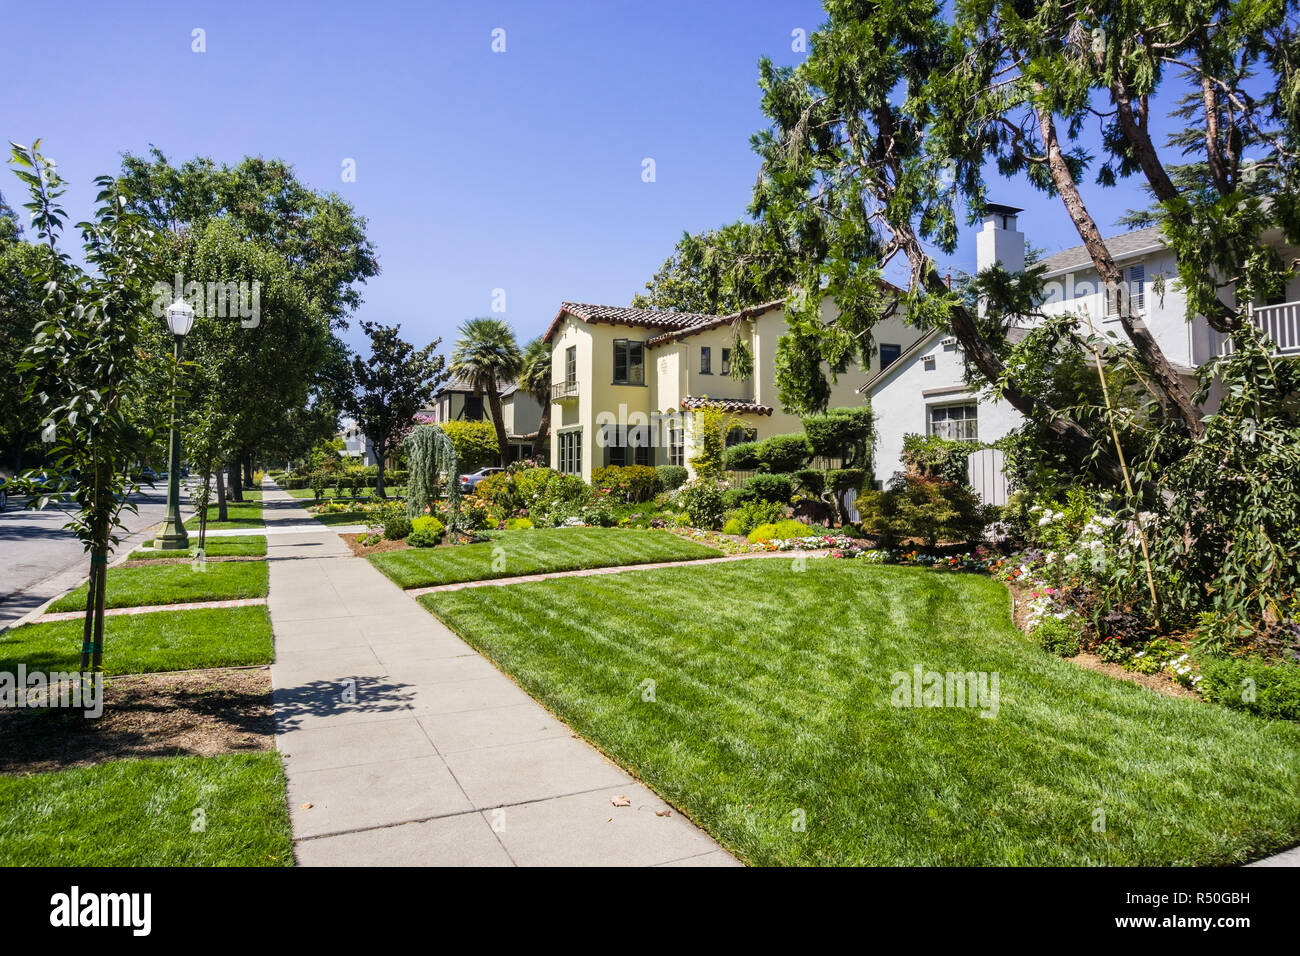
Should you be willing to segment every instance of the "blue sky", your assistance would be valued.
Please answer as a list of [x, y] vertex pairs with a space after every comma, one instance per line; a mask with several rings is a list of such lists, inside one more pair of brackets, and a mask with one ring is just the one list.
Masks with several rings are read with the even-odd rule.
[[[232, 164], [248, 153], [285, 159], [316, 189], [337, 190], [365, 216], [384, 271], [364, 287], [360, 316], [400, 325], [417, 344], [440, 335], [446, 348], [464, 319], [491, 313], [493, 289], [505, 289], [506, 317], [524, 341], [542, 332], [563, 299], [625, 305], [663, 261], [679, 235], [728, 222], [743, 215], [758, 166], [748, 137], [763, 124], [756, 81], [759, 56], [793, 64], [792, 30], [814, 31], [824, 17], [816, 2], [689, 3], [685, 2], [445, 3], [421, 2], [84, 2], [8, 5], [0, 17], [0, 54], [7, 68], [0, 134], [24, 144], [39, 135], [71, 185], [66, 204], [74, 220], [90, 210], [93, 176], [117, 169], [122, 153], [157, 145], [176, 163], [199, 154]], [[1052, 252], [1079, 242], [1059, 204], [1011, 183], [992, 197], [1029, 208], [1019, 221], [1032, 242]], [[1091, 199], [1095, 214], [1107, 229], [1126, 208], [1140, 202], [1128, 186]], [[973, 266], [972, 236], [949, 261], [954, 271]], [[15, 178], [5, 173], [0, 188], [13, 205], [21, 201]], [[203, 29], [207, 52], [192, 53], [192, 30]], [[490, 49], [495, 28], [505, 29], [506, 52]], [[642, 182], [642, 161], [655, 161], [656, 182]], [[356, 182], [342, 181], [343, 162], [355, 159]], [[356, 324], [344, 338], [358, 345]]]

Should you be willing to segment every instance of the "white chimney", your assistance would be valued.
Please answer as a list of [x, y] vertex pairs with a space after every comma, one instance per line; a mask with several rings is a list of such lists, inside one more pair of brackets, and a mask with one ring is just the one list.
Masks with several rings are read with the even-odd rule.
[[986, 208], [982, 229], [977, 235], [977, 273], [998, 264], [1009, 273], [1023, 272], [1025, 251], [1024, 235], [1016, 229], [1016, 218], [1021, 209], [1004, 205], [989, 203]]

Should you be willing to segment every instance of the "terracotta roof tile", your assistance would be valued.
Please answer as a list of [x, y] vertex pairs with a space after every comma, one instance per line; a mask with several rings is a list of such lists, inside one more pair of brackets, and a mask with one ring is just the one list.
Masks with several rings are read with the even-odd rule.
[[685, 396], [680, 403], [680, 407], [684, 409], [691, 409], [705, 407], [715, 407], [727, 412], [738, 414], [756, 414], [771, 415], [773, 411], [772, 407], [753, 402], [734, 399], [712, 399], [705, 396]]

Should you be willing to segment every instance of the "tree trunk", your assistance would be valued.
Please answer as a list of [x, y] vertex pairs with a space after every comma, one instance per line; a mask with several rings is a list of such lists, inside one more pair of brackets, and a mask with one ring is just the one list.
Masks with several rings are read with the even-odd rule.
[[90, 569], [87, 592], [87, 601], [83, 621], [83, 641], [80, 662], [80, 669], [83, 674], [90, 672], [94, 650], [95, 616], [95, 605], [94, 598], [98, 589], [98, 580], [105, 565], [99, 562], [96, 553], [92, 550]]
[[228, 520], [228, 512], [226, 496], [226, 487], [224, 471], [220, 465], [216, 468], [218, 507], [218, 520], [224, 522]]
[[386, 499], [386, 492], [384, 480], [385, 470], [385, 456], [381, 453], [376, 453], [377, 468], [376, 485], [376, 496], [381, 499]]
[[202, 478], [203, 489], [199, 496], [199, 521], [198, 548], [205, 549], [206, 543], [206, 530], [208, 518], [208, 505], [210, 498], [210, 487], [211, 471], [210, 467], [204, 471]]
[[[549, 423], [551, 412], [551, 405], [549, 395], [541, 397], [542, 410], [537, 437], [534, 441], [532, 450], [534, 458], [539, 458], [547, 447], [549, 436]], [[546, 458], [549, 464], [549, 453]]]
[[1143, 320], [1134, 312], [1128, 290], [1124, 287], [1122, 270], [1117, 267], [1093, 218], [1086, 207], [1064, 157], [1051, 114], [1040, 109], [1039, 123], [1047, 156], [1047, 165], [1062, 202], [1089, 254], [1101, 280], [1118, 295], [1118, 319], [1140, 359], [1151, 374], [1167, 412], [1181, 419], [1192, 438], [1199, 438], [1204, 429], [1190, 392], [1161, 349]]
[[509, 463], [509, 446], [508, 437], [504, 425], [501, 398], [496, 381], [491, 380], [487, 390], [489, 404], [497, 436], [499, 447], [499, 466], [505, 468]]
[[237, 502], [243, 502], [242, 487], [242, 479], [241, 475], [242, 467], [240, 460], [237, 456], [232, 463], [228, 464], [228, 492], [231, 499]]

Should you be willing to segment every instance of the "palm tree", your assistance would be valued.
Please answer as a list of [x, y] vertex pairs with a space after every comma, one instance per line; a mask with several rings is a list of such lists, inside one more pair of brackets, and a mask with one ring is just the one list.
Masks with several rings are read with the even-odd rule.
[[533, 447], [533, 456], [540, 456], [547, 443], [549, 435], [549, 422], [551, 406], [550, 395], [552, 372], [552, 356], [550, 346], [539, 337], [525, 347], [519, 379], [519, 386], [542, 405], [542, 410], [538, 431]]
[[509, 445], [502, 414], [500, 384], [517, 379], [520, 372], [522, 357], [513, 331], [507, 323], [498, 319], [481, 317], [468, 320], [460, 329], [449, 366], [453, 375], [470, 385], [478, 396], [486, 394], [498, 440], [501, 467], [505, 467], [509, 460]]

